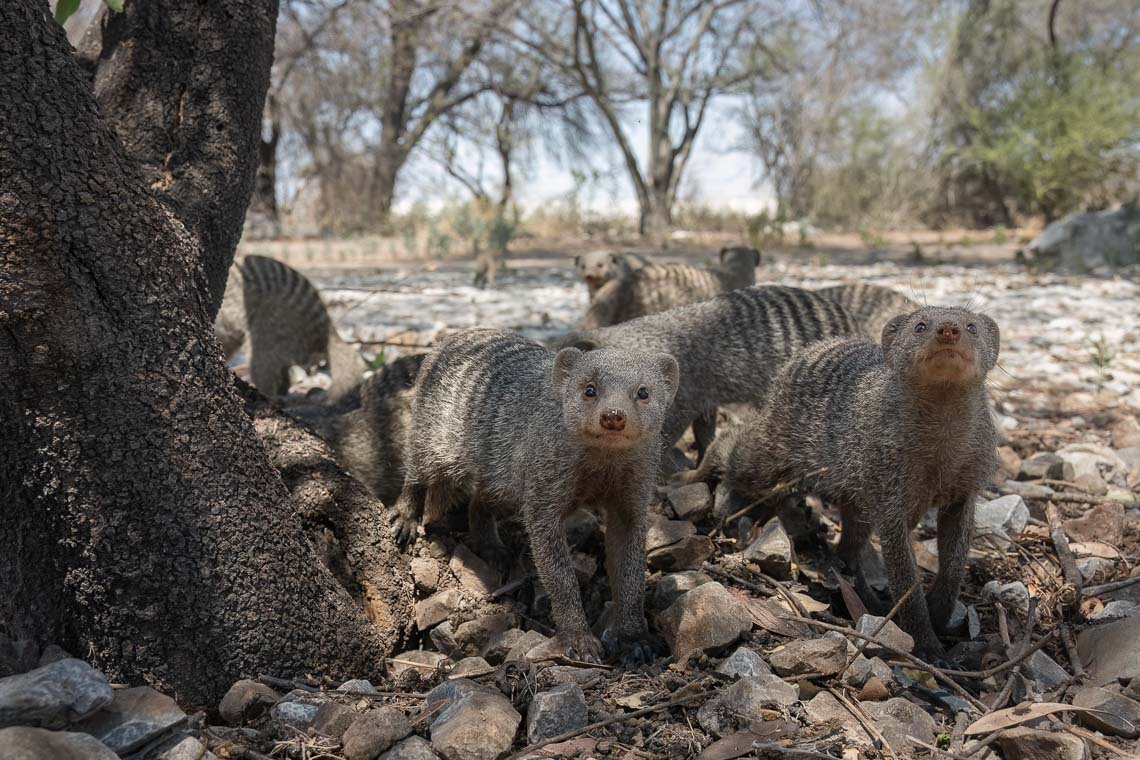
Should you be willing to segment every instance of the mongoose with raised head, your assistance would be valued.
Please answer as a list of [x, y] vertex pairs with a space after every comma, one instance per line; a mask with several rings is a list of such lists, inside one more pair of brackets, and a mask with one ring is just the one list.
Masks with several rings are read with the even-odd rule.
[[215, 329], [227, 358], [239, 349], [247, 337], [249, 342], [248, 357], [251, 379], [255, 387], [267, 396], [281, 396], [289, 390], [288, 369], [297, 364], [307, 369], [326, 359], [332, 380], [328, 395], [334, 401], [359, 383], [365, 365], [355, 348], [340, 338], [315, 287], [301, 274], [287, 265], [267, 257], [251, 255], [232, 266], [223, 302], [215, 322]]
[[[559, 638], [575, 657], [598, 661], [603, 648], [627, 662], [639, 662], [649, 655], [643, 600], [647, 519], [660, 453], [660, 428], [678, 383], [678, 362], [668, 354], [634, 350], [581, 351], [571, 347], [556, 353], [508, 331], [472, 328], [448, 336], [424, 363], [418, 375], [404, 489], [389, 516], [398, 539], [409, 541], [425, 511], [429, 518], [443, 511], [457, 488], [471, 495], [469, 522], [480, 554], [503, 552], [492, 507], [516, 509], [521, 515], [538, 575], [550, 597]], [[614, 609], [600, 643], [590, 631], [571, 564], [563, 520], [573, 509], [589, 505], [604, 512], [606, 565]]]
[[411, 424], [416, 378], [427, 354], [415, 354], [401, 357], [389, 363], [362, 383], [360, 390], [360, 407], [341, 416], [335, 435], [335, 447], [339, 458], [346, 469], [383, 503], [392, 504], [400, 493], [405, 476], [404, 453]]
[[838, 302], [860, 321], [867, 336], [874, 339], [878, 339], [887, 323], [895, 316], [911, 312], [919, 308], [919, 304], [906, 296], [891, 288], [873, 284], [856, 282], [823, 288], [816, 291]]
[[706, 300], [720, 293], [755, 284], [755, 271], [760, 255], [754, 248], [722, 248], [719, 267], [704, 268], [686, 264], [655, 264], [622, 274], [612, 279], [596, 292], [586, 314], [579, 325], [580, 329], [590, 329], [609, 326], [647, 315], [655, 314], [677, 306]]
[[867, 547], [872, 530], [878, 531], [891, 592], [896, 601], [919, 580], [910, 540], [911, 532], [928, 508], [937, 508], [938, 575], [928, 595], [913, 594], [899, 610], [897, 620], [927, 655], [943, 652], [934, 630], [944, 628], [954, 608], [963, 576], [972, 531], [975, 497], [996, 468], [995, 433], [986, 402], [985, 379], [997, 360], [1000, 342], [998, 326], [988, 317], [959, 308], [925, 308], [893, 318], [882, 332], [881, 346], [865, 338], [824, 340], [798, 352], [778, 374], [763, 410], [738, 432], [728, 458], [723, 482], [738, 503], [749, 504], [777, 483], [813, 474], [801, 486], [838, 506], [843, 523], [837, 554], [859, 573], [857, 560]]
[[662, 445], [668, 450], [696, 419], [714, 415], [718, 406], [737, 403], [756, 404], [763, 402], [773, 376], [795, 350], [824, 337], [861, 335], [860, 323], [837, 302], [812, 291], [784, 286], [752, 286], [721, 294], [709, 300], [672, 309], [605, 328], [572, 333], [558, 340], [557, 346], [658, 351], [676, 356], [681, 368], [680, 386], [662, 429]]
[[590, 301], [594, 299], [599, 289], [612, 280], [649, 264], [648, 260], [638, 254], [625, 254], [604, 250], [598, 250], [574, 256], [574, 266], [588, 289]]

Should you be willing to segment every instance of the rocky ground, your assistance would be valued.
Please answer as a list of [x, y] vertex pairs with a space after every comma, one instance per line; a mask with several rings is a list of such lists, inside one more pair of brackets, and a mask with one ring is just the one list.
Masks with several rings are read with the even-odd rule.
[[[52, 745], [56, 749], [16, 757], [313, 758], [699, 757], [904, 758], [1081, 758], [1137, 756], [1140, 745], [1140, 582], [1140, 506], [1140, 285], [1130, 280], [1033, 276], [1012, 265], [978, 267], [829, 264], [792, 259], [766, 266], [760, 279], [815, 287], [856, 278], [891, 285], [932, 304], [971, 304], [996, 319], [1002, 330], [1002, 359], [992, 389], [1003, 432], [1001, 467], [979, 507], [974, 547], [947, 670], [912, 656], [910, 638], [891, 622], [875, 616], [832, 569], [838, 515], [819, 500], [778, 498], [744, 515], [716, 515], [704, 484], [664, 490], [653, 507], [647, 610], [662, 656], [635, 672], [568, 661], [549, 637], [549, 605], [524, 559], [504, 573], [487, 566], [463, 544], [463, 524], [429, 533], [412, 552], [418, 638], [388, 661], [385, 682], [282, 681], [259, 673], [235, 684], [220, 705], [180, 707], [148, 687], [112, 688], [97, 671], [53, 648], [41, 653], [15, 642], [0, 642], [0, 678], [0, 728], [0, 758], [12, 747]], [[313, 272], [343, 333], [390, 357], [407, 345], [428, 346], [447, 328], [478, 324], [514, 327], [540, 338], [568, 329], [586, 305], [585, 293], [568, 267], [544, 263], [513, 268], [494, 290], [475, 290], [465, 269]], [[570, 518], [575, 567], [588, 613], [599, 617], [607, 599], [597, 520], [580, 512]], [[930, 524], [915, 533], [918, 564], [932, 571], [938, 562]]]

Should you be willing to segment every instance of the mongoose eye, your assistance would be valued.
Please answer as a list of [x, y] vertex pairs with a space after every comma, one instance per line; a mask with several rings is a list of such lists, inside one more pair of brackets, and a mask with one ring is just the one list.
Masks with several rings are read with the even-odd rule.
[[645, 386], [640, 386], [637, 392], [637, 398], [641, 400], [645, 400], [649, 398], [649, 391]]
[[920, 322], [915, 325], [914, 331], [917, 335], [925, 332], [927, 328], [927, 324], [924, 322]]
[[971, 323], [966, 326], [967, 331], [972, 334], [977, 334], [977, 327], [975, 323]]
[[596, 397], [597, 393], [597, 388], [593, 384], [589, 384], [584, 388], [584, 393], [585, 397], [590, 398]]

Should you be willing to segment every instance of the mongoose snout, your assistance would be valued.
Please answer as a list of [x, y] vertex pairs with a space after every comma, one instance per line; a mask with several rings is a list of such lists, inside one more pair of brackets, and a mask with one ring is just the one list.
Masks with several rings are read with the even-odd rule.
[[626, 426], [626, 422], [625, 413], [618, 409], [609, 409], [602, 413], [600, 420], [601, 425], [604, 429], [614, 431], [623, 431]]
[[959, 325], [955, 322], [948, 321], [940, 324], [937, 329], [936, 333], [938, 342], [946, 344], [957, 344], [961, 336], [961, 331]]

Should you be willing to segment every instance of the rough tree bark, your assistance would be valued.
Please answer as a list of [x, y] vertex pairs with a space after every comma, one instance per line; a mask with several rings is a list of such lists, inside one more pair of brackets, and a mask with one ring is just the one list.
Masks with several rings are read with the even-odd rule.
[[[359, 556], [368, 520], [332, 508], [302, 516], [267, 455], [236, 393], [213, 334], [207, 272], [229, 258], [253, 180], [259, 119], [266, 86], [276, 7], [274, 0], [211, 0], [189, 3], [132, 0], [122, 23], [142, 25], [130, 42], [120, 37], [116, 57], [133, 71], [122, 80], [107, 70], [103, 96], [140, 116], [111, 118], [124, 133], [124, 148], [43, 0], [6, 0], [0, 4], [0, 283], [0, 552], [0, 617], [17, 636], [59, 644], [106, 670], [113, 681], [147, 682], [188, 703], [213, 703], [238, 676], [262, 673], [292, 676], [313, 672], [338, 676], [374, 674], [400, 632], [376, 627], [320, 561], [301, 521], [319, 519], [345, 534], [340, 545]], [[396, 593], [406, 574], [391, 551], [391, 566], [375, 552], [366, 570], [375, 589], [391, 590], [389, 617], [407, 619], [406, 597]], [[216, 63], [194, 68], [186, 79], [162, 55], [181, 46], [210, 52]], [[164, 92], [141, 77], [148, 66], [178, 93], [181, 109], [170, 113]], [[135, 82], [141, 92], [110, 97], [126, 81]], [[156, 163], [148, 161], [160, 145], [173, 151]], [[234, 29], [242, 32], [241, 44], [226, 45]], [[142, 134], [153, 117], [158, 139]]]

